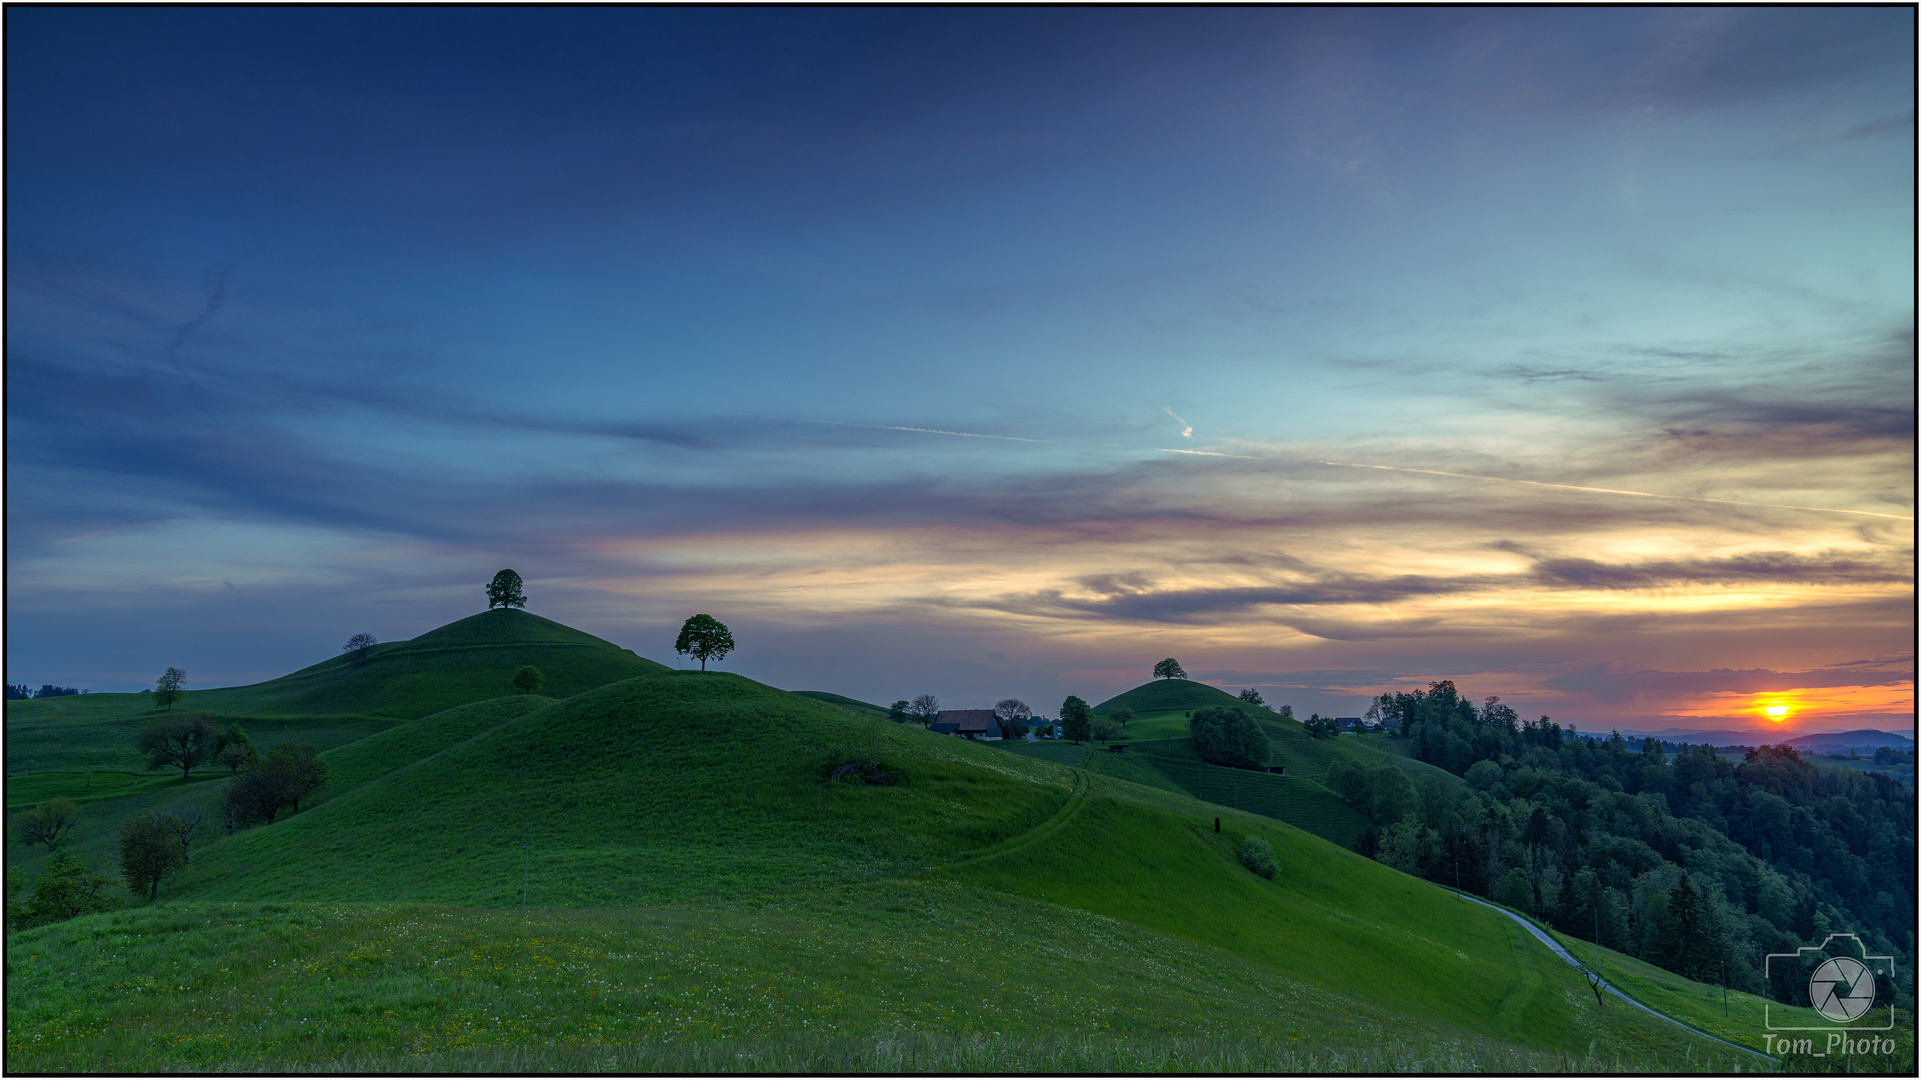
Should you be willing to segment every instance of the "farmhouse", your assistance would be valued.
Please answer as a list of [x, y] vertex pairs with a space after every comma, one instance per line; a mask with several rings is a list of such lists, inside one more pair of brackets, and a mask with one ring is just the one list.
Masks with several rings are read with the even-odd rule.
[[975, 709], [971, 710], [943, 710], [938, 714], [936, 727], [948, 724], [955, 724], [954, 734], [964, 738], [994, 741], [1003, 739], [1003, 732], [991, 709]]

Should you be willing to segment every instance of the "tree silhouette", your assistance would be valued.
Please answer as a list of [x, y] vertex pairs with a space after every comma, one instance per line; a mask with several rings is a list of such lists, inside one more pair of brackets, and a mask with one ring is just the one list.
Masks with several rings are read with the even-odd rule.
[[489, 610], [498, 607], [508, 608], [517, 607], [525, 608], [526, 600], [522, 590], [522, 579], [513, 569], [503, 569], [495, 575], [486, 590], [489, 602]]
[[1187, 675], [1177, 660], [1171, 657], [1158, 662], [1153, 669], [1154, 678], [1171, 679], [1186, 679]]
[[701, 661], [701, 670], [705, 672], [707, 660], [712, 659], [718, 661], [735, 648], [735, 642], [727, 627], [707, 614], [697, 614], [687, 619], [680, 631], [674, 649], [678, 655], [690, 655]]
[[169, 712], [174, 703], [180, 699], [184, 693], [183, 687], [186, 677], [184, 670], [169, 666], [157, 681], [155, 688], [155, 701], [166, 706]]

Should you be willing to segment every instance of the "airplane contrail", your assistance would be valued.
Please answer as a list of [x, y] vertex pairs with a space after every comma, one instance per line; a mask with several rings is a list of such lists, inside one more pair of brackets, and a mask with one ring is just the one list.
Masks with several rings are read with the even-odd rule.
[[1164, 411], [1171, 417], [1183, 425], [1182, 437], [1187, 438], [1192, 438], [1193, 427], [1183, 418], [1174, 412], [1171, 407], [1163, 406]]
[[885, 430], [935, 434], [950, 436], [1031, 443], [1042, 443], [1048, 440], [974, 433], [970, 433], [908, 426], [878, 425], [805, 418], [789, 418], [802, 422], [880, 430]]
[[1911, 516], [1866, 511], [1787, 504], [1776, 504], [1747, 501], [1643, 492], [1623, 489], [1615, 489], [1459, 473], [1437, 470], [1370, 464], [1333, 462], [1321, 460], [1315, 463], [1331, 466], [1375, 469], [1517, 484], [1586, 492], [1611, 494], [1669, 500], [1835, 513], [1910, 521], [1916, 520]]

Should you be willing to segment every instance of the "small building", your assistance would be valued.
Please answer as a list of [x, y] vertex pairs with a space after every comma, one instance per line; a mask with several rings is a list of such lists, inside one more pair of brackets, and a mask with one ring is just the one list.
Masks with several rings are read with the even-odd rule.
[[939, 734], [954, 735], [958, 734], [958, 729], [959, 725], [956, 723], [944, 723], [936, 722], [928, 725], [927, 730], [932, 733]]
[[954, 733], [964, 738], [992, 741], [1003, 739], [1003, 732], [998, 720], [991, 709], [976, 709], [972, 710], [942, 710], [936, 718], [940, 724], [956, 724]]

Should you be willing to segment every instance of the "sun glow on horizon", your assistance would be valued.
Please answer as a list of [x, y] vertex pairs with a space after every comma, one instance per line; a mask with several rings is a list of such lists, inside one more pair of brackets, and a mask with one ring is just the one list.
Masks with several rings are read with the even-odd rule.
[[1784, 704], [1776, 704], [1765, 707], [1764, 711], [1770, 720], [1778, 722], [1785, 720], [1791, 708]]

